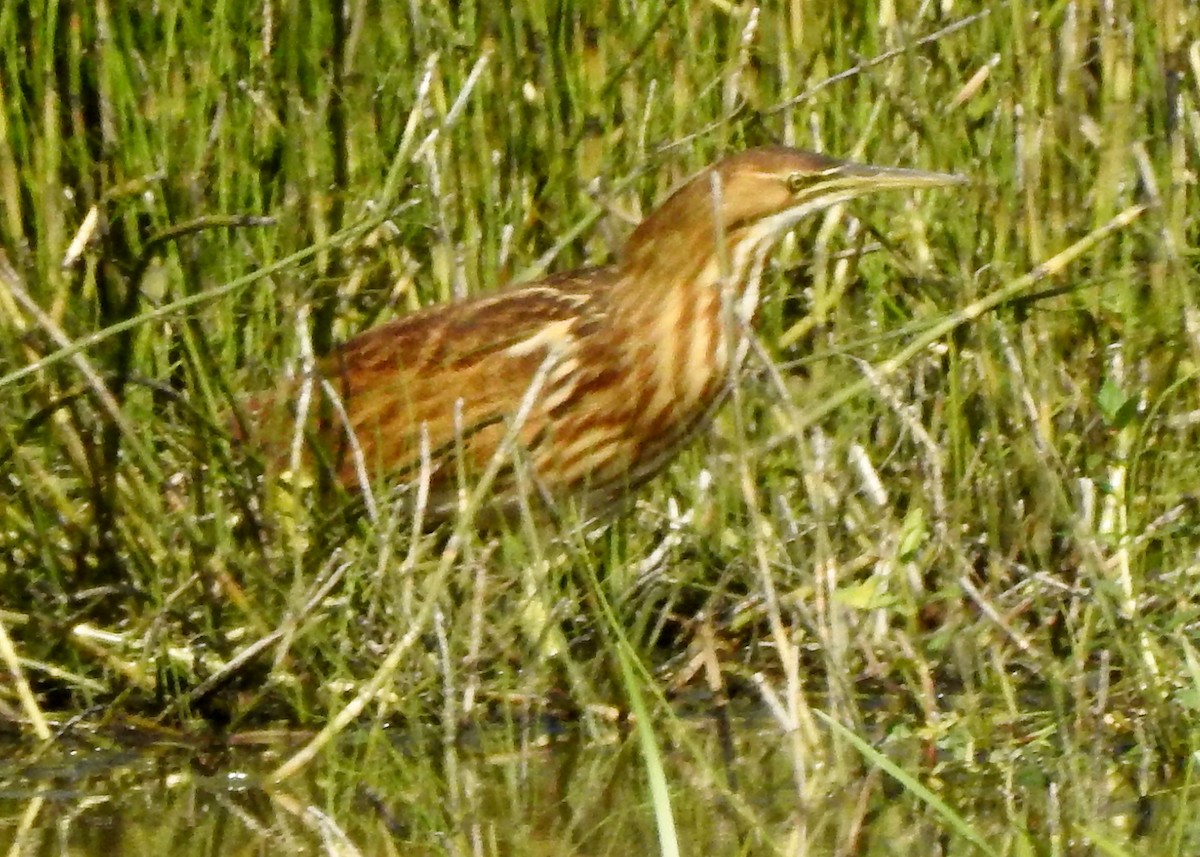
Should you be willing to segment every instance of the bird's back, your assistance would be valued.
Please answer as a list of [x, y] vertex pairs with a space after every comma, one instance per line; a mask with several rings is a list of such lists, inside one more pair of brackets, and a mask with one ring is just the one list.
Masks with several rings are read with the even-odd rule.
[[[321, 361], [313, 383], [304, 433], [317, 454], [304, 457], [326, 461], [342, 484], [354, 491], [364, 478], [414, 481], [420, 473], [422, 433], [426, 434], [430, 466], [431, 511], [438, 516], [453, 512], [460, 472], [469, 479], [482, 471], [494, 454], [531, 385], [541, 372], [541, 389], [519, 430], [516, 453], [532, 463], [531, 473], [552, 496], [594, 488], [598, 495], [615, 493], [637, 457], [621, 407], [631, 405], [629, 393], [618, 389], [630, 377], [607, 311], [607, 292], [617, 275], [614, 268], [589, 268], [406, 315], [354, 338]], [[274, 469], [285, 467], [303, 382], [296, 380], [245, 405], [249, 437]], [[494, 491], [501, 505], [513, 503], [512, 462], [506, 462]]]

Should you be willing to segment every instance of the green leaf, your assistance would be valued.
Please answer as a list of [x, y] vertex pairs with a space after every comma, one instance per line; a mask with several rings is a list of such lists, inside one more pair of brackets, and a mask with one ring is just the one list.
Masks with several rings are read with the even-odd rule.
[[1136, 415], [1138, 402], [1136, 398], [1127, 396], [1124, 391], [1111, 380], [1106, 380], [1096, 397], [1096, 402], [1107, 425], [1115, 429], [1124, 428], [1132, 419]]
[[859, 610], [869, 610], [890, 607], [896, 603], [896, 597], [881, 590], [882, 582], [879, 577], [871, 577], [861, 583], [851, 586], [838, 589], [833, 596], [835, 602], [844, 606]]

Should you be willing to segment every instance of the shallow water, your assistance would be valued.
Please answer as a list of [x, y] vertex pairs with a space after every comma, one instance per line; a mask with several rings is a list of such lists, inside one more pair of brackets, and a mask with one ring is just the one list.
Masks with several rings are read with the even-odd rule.
[[[299, 745], [282, 740], [250, 748], [72, 739], [39, 750], [28, 743], [0, 744], [0, 854], [147, 855], [271, 854], [634, 855], [658, 853], [656, 826], [636, 737], [620, 729], [556, 729], [553, 736], [542, 725], [535, 729], [516, 725], [446, 741], [441, 732], [380, 729], [346, 736], [293, 781], [266, 788], [268, 774]], [[683, 726], [664, 761], [683, 854], [969, 854], [976, 850], [925, 803], [843, 747], [812, 747], [798, 776], [787, 742], [760, 724], [735, 726], [732, 760], [726, 765], [711, 720]], [[1094, 853], [1082, 844], [1105, 834], [1133, 853], [1193, 853], [1159, 849], [1155, 842], [1195, 844], [1200, 833], [1190, 814], [1181, 820], [1188, 794], [1160, 788], [1149, 804], [1123, 782], [1057, 783], [1031, 769], [1014, 778], [1012, 768], [935, 765], [923, 776], [1000, 853]], [[919, 769], [927, 753], [915, 742], [904, 766]], [[1093, 816], [1075, 818], [1084, 798], [1097, 809]]]
[[[28, 745], [9, 745], [0, 764], [0, 851], [17, 854], [389, 854], [560, 854], [609, 853], [654, 842], [654, 829], [632, 745], [623, 740], [585, 745], [580, 741], [540, 738], [526, 747], [484, 749], [477, 738], [445, 748], [437, 735], [388, 735], [346, 740], [294, 781], [272, 789], [263, 786], [268, 774], [295, 745], [222, 750], [161, 746], [104, 749], [58, 746], [34, 758]], [[724, 836], [717, 823], [709, 835]]]

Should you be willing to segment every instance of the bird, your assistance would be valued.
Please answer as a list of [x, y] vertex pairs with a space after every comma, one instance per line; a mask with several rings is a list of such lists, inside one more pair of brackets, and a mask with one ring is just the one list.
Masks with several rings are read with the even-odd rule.
[[[321, 460], [351, 493], [378, 479], [412, 485], [423, 469], [432, 521], [454, 514], [461, 480], [481, 473], [511, 430], [516, 452], [491, 484], [489, 505], [505, 519], [519, 509], [521, 485], [533, 484], [549, 503], [573, 503], [586, 514], [604, 514], [659, 472], [708, 423], [735, 383], [759, 302], [760, 279], [772, 249], [802, 218], [875, 191], [945, 187], [964, 183], [962, 175], [865, 164], [783, 146], [749, 148], [720, 159], [684, 182], [636, 226], [610, 264], [562, 272], [464, 299], [428, 306], [353, 336], [316, 363], [302, 429]], [[271, 466], [281, 468], [296, 426], [299, 378], [244, 403], [235, 434], [257, 447]], [[531, 479], [517, 479], [520, 465]]]

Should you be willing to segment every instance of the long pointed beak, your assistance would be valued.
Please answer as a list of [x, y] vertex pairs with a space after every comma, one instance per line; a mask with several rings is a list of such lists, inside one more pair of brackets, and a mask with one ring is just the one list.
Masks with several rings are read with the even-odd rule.
[[896, 167], [885, 167], [844, 161], [832, 175], [845, 180], [845, 186], [860, 186], [865, 190], [879, 190], [896, 188], [915, 189], [962, 185], [968, 183], [968, 178], [962, 175]]
[[811, 184], [799, 192], [793, 204], [782, 212], [769, 219], [770, 227], [767, 232], [785, 231], [810, 214], [876, 192], [895, 189], [912, 190], [962, 185], [968, 182], [967, 177], [955, 174], [896, 167], [884, 167], [847, 161], [841, 161], [813, 176]]

